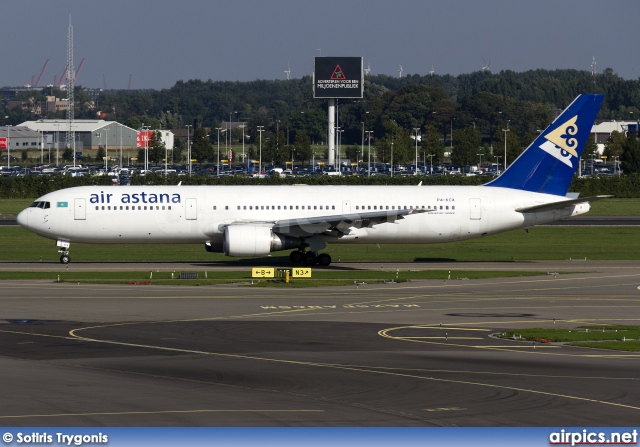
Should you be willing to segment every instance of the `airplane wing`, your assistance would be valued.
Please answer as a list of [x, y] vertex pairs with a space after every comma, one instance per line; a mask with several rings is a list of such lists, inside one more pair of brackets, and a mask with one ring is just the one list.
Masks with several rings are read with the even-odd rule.
[[340, 233], [348, 233], [350, 228], [358, 228], [371, 226], [386, 223], [392, 223], [399, 219], [403, 219], [406, 215], [424, 212], [428, 210], [406, 209], [401, 210], [382, 210], [369, 212], [310, 217], [280, 220], [275, 222], [272, 228], [274, 232], [299, 235], [300, 236], [324, 233], [336, 231]]
[[519, 208], [518, 207], [515, 211], [522, 213], [542, 212], [547, 211], [551, 211], [564, 208], [570, 206], [574, 205], [607, 198], [614, 197], [611, 195], [598, 195], [600, 196], [595, 196], [580, 198], [573, 199], [550, 203]]

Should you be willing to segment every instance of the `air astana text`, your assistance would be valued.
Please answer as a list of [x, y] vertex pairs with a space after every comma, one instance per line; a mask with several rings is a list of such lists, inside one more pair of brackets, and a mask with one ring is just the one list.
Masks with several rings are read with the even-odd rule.
[[174, 193], [170, 194], [166, 193], [150, 193], [144, 192], [128, 194], [129, 193], [120, 194], [105, 193], [101, 191], [100, 194], [91, 194], [89, 200], [90, 203], [97, 204], [110, 204], [114, 203], [131, 204], [143, 203], [144, 204], [167, 203], [181, 203], [181, 198], [180, 194]]

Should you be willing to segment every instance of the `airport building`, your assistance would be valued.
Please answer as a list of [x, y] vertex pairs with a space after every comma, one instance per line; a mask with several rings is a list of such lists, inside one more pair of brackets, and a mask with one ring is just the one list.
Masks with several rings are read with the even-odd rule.
[[602, 155], [604, 151], [605, 144], [614, 131], [621, 133], [625, 135], [629, 132], [635, 132], [637, 135], [640, 126], [638, 121], [621, 121], [611, 120], [609, 121], [604, 121], [598, 124], [593, 124], [591, 132], [598, 147], [598, 152]]
[[[114, 121], [96, 120], [83, 120], [79, 119], [73, 121], [73, 129], [75, 133], [75, 150], [81, 153], [83, 149], [94, 150], [100, 147], [106, 148], [107, 151], [120, 148], [129, 149], [141, 147], [139, 143], [141, 131], [126, 126]], [[54, 148], [63, 148], [67, 146], [66, 138], [69, 124], [67, 120], [43, 120], [27, 121], [19, 125], [39, 134], [42, 133], [45, 146], [50, 145]], [[172, 132], [168, 130], [160, 130], [161, 138], [168, 150], [172, 150], [174, 145], [174, 137]], [[155, 132], [153, 129], [146, 132]]]
[[43, 144], [43, 137], [40, 132], [35, 131], [25, 126], [6, 126], [0, 127], [0, 147], [4, 150], [8, 144], [10, 151], [33, 150], [40, 150]]
[[[114, 121], [96, 120], [73, 120], [73, 130], [75, 133], [75, 150], [80, 152], [84, 149], [97, 149], [101, 146], [110, 149], [121, 148], [119, 147], [128, 148], [136, 147], [137, 139], [137, 131]], [[63, 148], [71, 145], [66, 142], [66, 137], [69, 125], [67, 120], [42, 120], [27, 121], [19, 125], [28, 128], [37, 132], [41, 132], [44, 136], [45, 144], [51, 144], [55, 147]]]

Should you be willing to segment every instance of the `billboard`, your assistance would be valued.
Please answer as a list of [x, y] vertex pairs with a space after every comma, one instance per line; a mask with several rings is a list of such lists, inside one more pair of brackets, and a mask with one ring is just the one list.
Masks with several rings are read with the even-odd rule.
[[363, 98], [363, 57], [314, 57], [314, 77], [313, 82], [314, 98]]
[[144, 148], [145, 146], [145, 142], [147, 142], [147, 146], [150, 145], [153, 140], [153, 131], [137, 131], [137, 137], [136, 146], [139, 148]]
[[6, 150], [7, 148], [7, 138], [5, 137], [0, 137], [0, 149], [2, 150]]

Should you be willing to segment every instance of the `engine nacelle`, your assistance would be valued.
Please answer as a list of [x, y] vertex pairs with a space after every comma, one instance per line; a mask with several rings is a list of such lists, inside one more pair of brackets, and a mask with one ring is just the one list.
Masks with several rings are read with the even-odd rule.
[[248, 225], [230, 225], [225, 228], [223, 242], [223, 250], [226, 256], [244, 257], [263, 256], [275, 251], [299, 247], [303, 242], [301, 239], [282, 235], [273, 232], [269, 226]]

